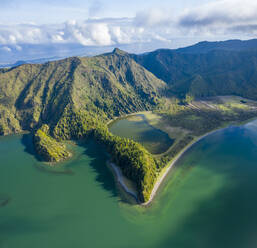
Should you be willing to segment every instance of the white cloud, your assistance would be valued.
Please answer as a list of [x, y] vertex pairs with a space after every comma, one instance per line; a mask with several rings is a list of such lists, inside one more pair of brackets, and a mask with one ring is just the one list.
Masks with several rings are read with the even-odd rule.
[[187, 9], [180, 15], [179, 20], [179, 26], [184, 28], [192, 33], [208, 33], [213, 34], [222, 33], [229, 34], [236, 32], [248, 34], [253, 33], [257, 34], [257, 28], [256, 30], [257, 20], [257, 2], [252, 0], [220, 0], [191, 9]]
[[[134, 18], [101, 18], [103, 19], [92, 18], [82, 22], [71, 20], [61, 24], [45, 25], [38, 25], [34, 23], [11, 25], [6, 25], [0, 24], [0, 45], [13, 48], [16, 44], [16, 50], [20, 50], [23, 44], [80, 44], [84, 46], [110, 46], [132, 44], [166, 42], [168, 44], [174, 40], [188, 37], [192, 40], [209, 37], [227, 37], [234, 38], [236, 33], [241, 37], [257, 36], [257, 2], [252, 0], [220, 0], [186, 10], [181, 13], [174, 14], [170, 9], [152, 9], [137, 13]], [[92, 5], [92, 15], [94, 15], [99, 11], [100, 5], [99, 3]]]
[[112, 40], [111, 36], [109, 32], [109, 27], [104, 23], [96, 23], [98, 24], [94, 24], [90, 25], [89, 30], [89, 34], [90, 32], [93, 41], [98, 45], [110, 45], [112, 44]]
[[71, 20], [59, 25], [35, 25], [29, 24], [9, 25], [0, 25], [0, 43], [8, 45], [9, 44], [15, 45], [22, 44], [40, 44], [63, 43], [77, 43], [86, 46], [106, 46], [118, 44], [126, 44], [142, 42], [148, 42], [152, 40], [162, 40], [166, 39], [160, 34], [158, 34], [158, 30], [151, 31], [151, 28], [137, 25], [134, 19], [126, 18], [116, 19], [90, 19], [83, 22], [78, 22], [75, 20]]

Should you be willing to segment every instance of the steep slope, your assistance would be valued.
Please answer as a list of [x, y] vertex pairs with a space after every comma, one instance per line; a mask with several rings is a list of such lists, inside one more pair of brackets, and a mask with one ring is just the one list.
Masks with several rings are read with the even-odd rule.
[[29, 130], [37, 126], [38, 123], [51, 120], [51, 122], [55, 122], [59, 117], [61, 112], [70, 101], [70, 94], [72, 86], [73, 76], [74, 70], [79, 62], [79, 60], [75, 58], [71, 58], [64, 61], [60, 61], [48, 63], [41, 65], [24, 65], [8, 70], [0, 70], [0, 131], [2, 134], [6, 134], [23, 130]]
[[245, 51], [235, 51], [215, 50], [205, 53], [183, 53], [173, 50], [158, 50], [153, 52], [141, 55], [130, 55], [136, 61], [150, 71], [157, 77], [168, 83], [170, 87], [170, 92], [176, 96], [183, 97], [188, 93], [192, 94], [195, 96], [207, 96], [233, 94], [253, 99], [257, 99], [257, 50]]
[[165, 83], [158, 79], [151, 73], [131, 59], [128, 54], [117, 49], [112, 53], [90, 58], [81, 58], [81, 63], [77, 68], [74, 78], [74, 84], [72, 98], [76, 107], [83, 108], [84, 101], [91, 104], [105, 112], [109, 117], [118, 116], [122, 114], [142, 110], [149, 109], [156, 104], [160, 95], [165, 88]]
[[78, 58], [76, 57], [48, 63], [41, 65], [24, 65], [7, 70], [7, 69], [0, 70], [0, 134], [7, 134], [24, 130], [30, 130], [36, 127], [42, 123], [46, 123], [53, 127], [57, 124], [63, 114], [66, 107], [85, 110], [100, 115], [105, 119], [123, 114], [152, 108], [158, 102], [158, 98], [161, 92], [165, 87], [165, 83], [158, 79], [152, 74], [139, 65], [125, 53], [117, 52], [116, 50], [112, 53], [91, 58]]

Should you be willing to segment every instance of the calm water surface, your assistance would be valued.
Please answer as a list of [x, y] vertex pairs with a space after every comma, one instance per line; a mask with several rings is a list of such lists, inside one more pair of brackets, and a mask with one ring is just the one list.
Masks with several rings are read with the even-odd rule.
[[0, 248], [56, 248], [85, 247], [96, 248], [100, 247], [111, 248], [164, 248], [168, 247], [181, 248], [215, 248], [219, 247], [252, 248], [257, 247], [257, 121], [245, 126], [229, 128], [215, 133], [199, 142], [188, 151], [165, 180], [161, 190], [151, 207], [145, 208], [130, 205], [123, 201], [115, 184], [112, 175], [105, 165], [106, 157], [103, 151], [92, 141], [83, 146], [73, 147], [75, 154], [74, 158], [57, 169], [46, 169], [37, 161], [29, 144], [31, 139], [26, 135], [5, 137], [0, 138]]
[[173, 144], [174, 140], [170, 138], [168, 134], [152, 126], [148, 123], [144, 114], [137, 114], [133, 116], [140, 118], [137, 120], [131, 120], [131, 116], [124, 118], [119, 119], [113, 122], [110, 126], [110, 131], [114, 134], [122, 137], [129, 138], [141, 143], [148, 150], [154, 154], [159, 154], [167, 151], [169, 147]]

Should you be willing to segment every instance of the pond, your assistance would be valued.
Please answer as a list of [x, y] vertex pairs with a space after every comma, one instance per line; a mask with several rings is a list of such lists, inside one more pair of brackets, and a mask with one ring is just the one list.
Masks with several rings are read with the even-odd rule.
[[142, 144], [147, 150], [153, 154], [159, 154], [164, 152], [168, 150], [171, 145], [173, 144], [174, 140], [170, 138], [168, 134], [150, 125], [147, 120], [144, 114], [137, 114], [130, 116], [113, 121], [109, 127], [109, 128], [112, 133], [121, 137], [129, 138], [133, 140]]

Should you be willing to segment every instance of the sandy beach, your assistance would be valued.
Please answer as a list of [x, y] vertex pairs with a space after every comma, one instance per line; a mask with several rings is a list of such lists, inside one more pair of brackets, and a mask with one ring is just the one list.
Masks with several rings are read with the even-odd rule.
[[161, 184], [165, 178], [172, 168], [176, 163], [185, 153], [188, 150], [194, 145], [201, 140], [207, 136], [223, 129], [225, 128], [221, 128], [207, 133], [206, 134], [201, 136], [194, 141], [188, 145], [182, 150], [177, 155], [163, 170], [158, 177], [155, 184], [150, 196], [149, 200], [147, 202], [141, 203], [142, 206], [146, 206], [150, 204], [154, 198]]
[[116, 176], [117, 180], [122, 187], [125, 191], [127, 193], [131, 195], [137, 199], [138, 199], [137, 194], [133, 191], [129, 189], [123, 179], [123, 176], [121, 170], [118, 166], [113, 163], [109, 161], [107, 162], [110, 167], [111, 167], [114, 172]]
[[[140, 204], [140, 205], [145, 206], [149, 205], [153, 200], [160, 186], [165, 178], [172, 168], [176, 163], [185, 153], [188, 150], [195, 144], [207, 136], [221, 130], [226, 128], [219, 128], [221, 129], [214, 130], [203, 135], [198, 138], [194, 141], [188, 145], [171, 161], [170, 162], [162, 171], [159, 175], [154, 186], [149, 199], [148, 201]], [[127, 187], [125, 182], [124, 182], [122, 173], [118, 166], [113, 163], [109, 162], [108, 163], [111, 167], [116, 175], [118, 181], [122, 187], [125, 191], [126, 192], [131, 195], [137, 199], [137, 197], [136, 193], [132, 191]]]

